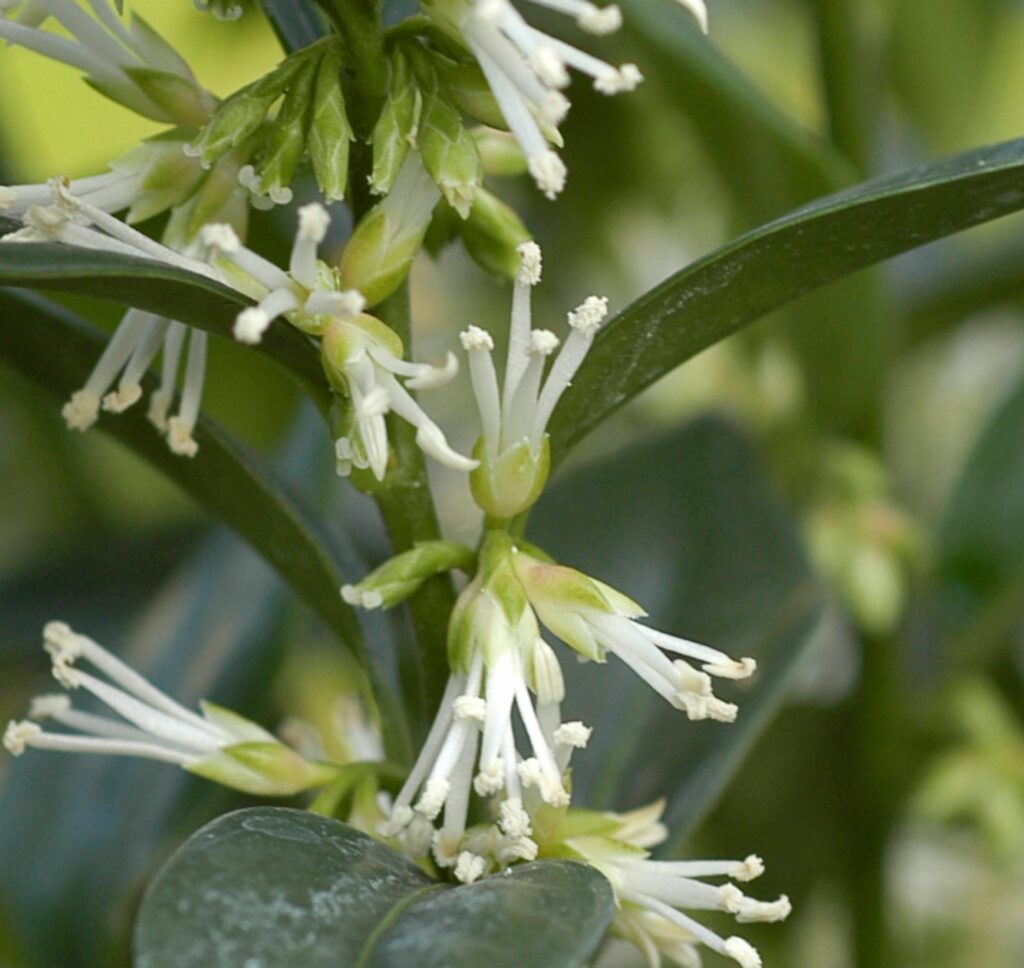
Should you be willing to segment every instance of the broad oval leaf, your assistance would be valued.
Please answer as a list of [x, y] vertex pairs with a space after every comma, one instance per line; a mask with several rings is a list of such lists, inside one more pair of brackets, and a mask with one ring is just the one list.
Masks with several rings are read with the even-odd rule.
[[[0, 287], [8, 286], [62, 291], [121, 303], [171, 318], [232, 340], [232, 328], [236, 315], [252, 302], [243, 295], [208, 278], [148, 260], [54, 243], [0, 243]], [[270, 326], [257, 348], [287, 370], [323, 412], [330, 406], [330, 396], [317, 354], [310, 341], [288, 325], [278, 321]], [[0, 219], [0, 232], [13, 223]]]
[[717, 418], [702, 418], [665, 436], [638, 445], [568, 475], [545, 494], [531, 516], [528, 536], [562, 563], [576, 567], [631, 596], [650, 612], [649, 626], [759, 661], [755, 677], [742, 682], [717, 681], [715, 693], [740, 706], [736, 723], [690, 722], [619, 661], [567, 665], [565, 718], [579, 718], [595, 729], [590, 745], [573, 758], [574, 798], [592, 807], [626, 809], [666, 796], [666, 820], [676, 838], [684, 836], [712, 805], [783, 700], [792, 675], [806, 651], [821, 610], [823, 591], [810, 571], [799, 544], [796, 523], [779, 500], [747, 441], [729, 424]]
[[869, 182], [821, 200], [744, 235], [670, 277], [617, 315], [603, 331], [553, 416], [551, 431], [556, 458], [633, 396], [689, 358], [765, 314], [826, 283], [919, 246], [1024, 208], [1024, 138], [948, 158], [904, 173]]
[[434, 882], [412, 863], [366, 835], [339, 822], [302, 811], [279, 808], [252, 808], [223, 816], [193, 835], [158, 874], [142, 901], [135, 932], [135, 968], [230, 968], [257, 963], [263, 968], [383, 968], [402, 964], [424, 968], [516, 968], [530, 964], [545, 968], [576, 968], [594, 951], [612, 916], [611, 886], [594, 869], [567, 861], [544, 861], [523, 866], [465, 887]]

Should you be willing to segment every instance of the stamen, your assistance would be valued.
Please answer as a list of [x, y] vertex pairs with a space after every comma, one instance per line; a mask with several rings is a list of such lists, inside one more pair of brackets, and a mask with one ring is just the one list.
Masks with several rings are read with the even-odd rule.
[[168, 423], [168, 444], [173, 452], [182, 456], [194, 457], [198, 450], [198, 445], [191, 435], [198, 418], [205, 374], [207, 339], [207, 332], [193, 328], [190, 335], [189, 353], [187, 361], [182, 399], [178, 416], [170, 419]]

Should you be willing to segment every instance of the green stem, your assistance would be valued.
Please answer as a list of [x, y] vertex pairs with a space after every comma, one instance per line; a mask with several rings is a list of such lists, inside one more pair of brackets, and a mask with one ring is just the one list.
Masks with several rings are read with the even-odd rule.
[[[412, 547], [415, 542], [440, 539], [440, 531], [428, 480], [423, 454], [415, 442], [415, 432], [409, 423], [390, 417], [388, 430], [394, 461], [383, 481], [373, 492], [395, 552], [400, 553]], [[427, 581], [409, 600], [409, 608], [418, 646], [418, 654], [414, 666], [403, 674], [403, 691], [410, 706], [411, 718], [420, 731], [424, 731], [429, 717], [437, 707], [448, 676], [447, 651], [447, 622], [456, 597], [449, 575], [439, 575]], [[399, 334], [407, 348], [411, 346], [407, 283], [376, 308], [377, 315]]]
[[869, 58], [860, 21], [863, 5], [855, 0], [812, 0], [816, 17], [820, 65], [832, 139], [863, 176], [869, 174], [872, 168], [873, 142], [872, 104], [876, 93], [865, 79], [876, 75], [869, 68]]
[[901, 781], [906, 761], [904, 739], [907, 724], [900, 685], [898, 642], [895, 637], [873, 637], [865, 635], [862, 641], [862, 665], [859, 687], [852, 701], [849, 761], [853, 767], [849, 774], [851, 785], [849, 803], [856, 804], [851, 819], [851, 843], [849, 849], [851, 872], [849, 884], [851, 906], [854, 918], [853, 963], [881, 968], [895, 968], [895, 955], [887, 912], [886, 853], [894, 819], [897, 815], [905, 784]]

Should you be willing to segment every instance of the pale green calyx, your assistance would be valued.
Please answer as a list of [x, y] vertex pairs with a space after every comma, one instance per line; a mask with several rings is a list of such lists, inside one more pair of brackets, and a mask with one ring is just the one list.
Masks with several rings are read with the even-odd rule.
[[519, 246], [531, 240], [531, 235], [512, 207], [487, 190], [480, 188], [476, 192], [472, 207], [467, 218], [460, 225], [460, 235], [468, 253], [481, 267], [495, 275], [514, 279], [520, 265]]
[[[224, 785], [255, 795], [285, 796], [330, 782], [337, 769], [330, 764], [309, 762], [258, 725], [224, 707], [201, 702], [201, 716], [176, 702], [100, 645], [61, 622], [49, 622], [44, 631], [44, 647], [52, 658], [54, 678], [67, 690], [85, 689], [115, 714], [116, 718], [75, 709], [67, 693], [44, 695], [33, 701], [28, 720], [9, 723], [4, 735], [4, 746], [16, 757], [31, 748], [59, 751], [135, 756], [169, 762]], [[38, 723], [47, 719], [71, 731], [47, 731]], [[80, 668], [87, 663], [98, 675]]]
[[[746, 896], [733, 882], [747, 882], [763, 874], [765, 864], [754, 854], [741, 861], [651, 861], [648, 849], [664, 841], [669, 833], [660, 820], [665, 801], [659, 801], [625, 814], [569, 810], [548, 839], [541, 843], [541, 856], [570, 857], [599, 869], [612, 886], [617, 906], [612, 932], [632, 942], [655, 958], [660, 954], [680, 964], [700, 964], [699, 944], [731, 959], [744, 968], [761, 968], [762, 962], [756, 950], [741, 937], [722, 937], [684, 912], [688, 910], [717, 910], [730, 914], [740, 923], [781, 921], [789, 915], [791, 906], [785, 895], [767, 903]], [[708, 883], [708, 878], [727, 879], [724, 883]]]
[[554, 408], [587, 354], [594, 336], [607, 312], [607, 299], [591, 296], [568, 316], [570, 332], [542, 382], [547, 361], [559, 348], [560, 340], [549, 330], [531, 328], [531, 290], [541, 279], [541, 251], [536, 244], [527, 240], [516, 247], [519, 263], [515, 278], [507, 360], [500, 387], [492, 356], [494, 341], [486, 331], [472, 325], [461, 334], [461, 343], [468, 356], [472, 386], [481, 421], [482, 437], [476, 448], [480, 466], [470, 479], [475, 501], [496, 520], [507, 520], [532, 506], [546, 482], [550, 462], [547, 439], [547, 425]]
[[[639, 605], [607, 585], [570, 568], [540, 560], [522, 551], [514, 556], [514, 568], [532, 606], [543, 625], [586, 659], [604, 661], [608, 652], [615, 654], [666, 700], [695, 720], [710, 718], [729, 723], [735, 719], [738, 707], [717, 698], [712, 691], [712, 677], [741, 680], [753, 674], [757, 664], [751, 657], [735, 661], [721, 651], [649, 628], [638, 621], [646, 615]], [[686, 657], [672, 660], [665, 653]], [[700, 664], [697, 669], [687, 659]]]
[[409, 550], [391, 558], [356, 584], [343, 585], [340, 592], [347, 603], [369, 609], [381, 608], [388, 609], [400, 603], [416, 592], [431, 577], [453, 569], [469, 572], [474, 568], [476, 557], [472, 550], [461, 544], [439, 540], [418, 542]]

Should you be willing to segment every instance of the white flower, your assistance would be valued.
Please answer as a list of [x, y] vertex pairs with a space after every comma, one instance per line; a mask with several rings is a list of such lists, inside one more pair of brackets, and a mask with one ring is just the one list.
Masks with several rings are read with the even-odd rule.
[[[737, 716], [737, 706], [719, 699], [712, 693], [712, 677], [739, 680], [753, 675], [757, 663], [751, 658], [735, 660], [719, 650], [670, 635], [641, 624], [638, 620], [646, 614], [636, 603], [610, 587], [571, 568], [538, 560], [520, 551], [513, 558], [515, 571], [538, 618], [549, 630], [585, 658], [603, 662], [608, 652], [615, 654], [660, 695], [693, 720], [712, 719], [731, 723]], [[666, 652], [699, 662], [700, 670], [682, 658], [670, 659]]]
[[[476, 57], [506, 121], [527, 158], [528, 168], [539, 188], [551, 199], [563, 189], [567, 170], [557, 153], [549, 147], [549, 142], [558, 142], [557, 128], [570, 106], [561, 90], [569, 84], [569, 67], [591, 76], [598, 91], [609, 95], [634, 89], [642, 79], [639, 69], [631, 63], [617, 68], [531, 26], [509, 0], [454, 0], [448, 3], [432, 3], [427, 9], [443, 27], [460, 37]], [[594, 34], [608, 34], [618, 29], [622, 21], [621, 11], [615, 4], [600, 8], [585, 0], [534, 0], [540, 5], [574, 17], [581, 29]], [[682, 0], [685, 6], [698, 16], [706, 30], [706, 11], [702, 0]]]
[[548, 466], [546, 428], [554, 408], [587, 355], [594, 336], [607, 313], [607, 299], [590, 295], [578, 308], [567, 315], [570, 331], [541, 386], [546, 360], [558, 348], [559, 340], [551, 331], [531, 329], [531, 290], [541, 279], [541, 250], [533, 241], [519, 245], [521, 264], [515, 283], [504, 380], [500, 388], [492, 357], [494, 342], [488, 333], [472, 325], [460, 337], [468, 357], [471, 380], [482, 426], [481, 468], [473, 480], [475, 498], [488, 513], [507, 520], [534, 503], [546, 479]]
[[352, 428], [335, 442], [339, 473], [348, 474], [354, 468], [370, 468], [377, 479], [382, 479], [387, 468], [388, 444], [385, 416], [392, 412], [416, 427], [418, 447], [435, 459], [460, 471], [475, 469], [477, 463], [452, 451], [442, 432], [399, 381], [414, 389], [430, 389], [447, 383], [457, 372], [457, 360], [451, 352], [442, 367], [403, 361], [401, 341], [383, 323], [362, 312], [366, 302], [357, 290], [341, 290], [337, 274], [317, 259], [317, 247], [326, 234], [330, 219], [325, 208], [315, 203], [299, 208], [299, 224], [287, 272], [242, 245], [229, 225], [209, 225], [201, 231], [201, 240], [243, 272], [244, 279], [229, 275], [229, 281], [260, 300], [257, 306], [242, 311], [235, 320], [234, 335], [241, 343], [257, 344], [274, 318], [282, 315], [302, 331], [322, 337], [322, 358], [330, 380], [340, 382], [352, 403]]
[[[380, 832], [395, 838], [408, 850], [410, 831], [415, 847], [424, 848], [423, 828], [441, 817], [441, 825], [432, 835], [433, 856], [440, 866], [454, 867], [458, 879], [468, 882], [497, 866], [536, 856], [537, 846], [532, 837], [531, 811], [542, 804], [564, 808], [570, 799], [563, 780], [573, 749], [585, 747], [591, 731], [579, 723], [560, 723], [559, 705], [565, 691], [556, 657], [541, 637], [528, 607], [513, 625], [500, 601], [478, 579], [465, 590], [457, 608], [467, 641], [453, 648], [465, 657], [465, 664], [451, 675], [439, 710], [420, 755], [392, 807], [391, 818]], [[492, 827], [466, 829], [472, 791], [480, 796], [497, 798], [497, 823]], [[524, 756], [518, 751], [512, 712], [516, 711], [532, 755]]]
[[[101, 406], [110, 412], [121, 413], [142, 396], [140, 381], [158, 352], [163, 349], [161, 385], [150, 401], [149, 419], [166, 434], [170, 448], [179, 455], [193, 457], [198, 449], [192, 435], [198, 416], [205, 372], [207, 333], [147, 312], [131, 309], [126, 313], [83, 388], [75, 392], [61, 411], [69, 428], [85, 431], [96, 421]], [[53, 205], [28, 204], [24, 196], [38, 198], [37, 191], [17, 193], [11, 210], [18, 213], [24, 227], [3, 237], [0, 244], [53, 241], [152, 260], [213, 278], [217, 276], [207, 265], [157, 242], [124, 224], [89, 198], [120, 208], [124, 197], [101, 187], [82, 198], [72, 192], [73, 184], [65, 179], [52, 179], [46, 187]], [[180, 409], [175, 416], [168, 418], [186, 335], [190, 333]], [[109, 392], [120, 372], [116, 390]]]
[[[96, 89], [147, 118], [175, 124], [199, 124], [207, 119], [214, 103], [211, 96], [199, 86], [187, 64], [146, 22], [136, 15], [124, 25], [106, 0], [90, 0], [91, 17], [73, 0], [33, 0], [25, 5], [17, 22], [0, 17], [0, 38], [82, 71]], [[42, 29], [40, 25], [52, 16], [70, 36], [65, 36]], [[168, 75], [175, 80], [169, 85], [166, 80]]]
[[646, 954], [650, 966], [660, 966], [662, 953], [681, 965], [701, 966], [701, 959], [695, 945], [700, 944], [735, 961], [744, 968], [761, 968], [761, 957], [748, 942], [736, 936], [724, 938], [707, 928], [683, 911], [724, 911], [734, 916], [738, 923], [782, 921], [790, 912], [790, 903], [785, 895], [770, 903], [748, 898], [734, 883], [708, 884], [706, 878], [727, 878], [744, 883], [762, 874], [764, 863], [754, 854], [741, 861], [651, 861], [647, 848], [662, 842], [668, 834], [660, 822], [663, 801], [627, 814], [607, 814], [608, 829], [602, 833], [571, 837], [573, 820], [571, 811], [562, 826], [568, 835], [561, 844], [562, 850], [598, 868], [611, 883], [618, 908], [611, 930], [634, 943]]
[[[52, 657], [54, 678], [67, 690], [84, 689], [105, 704], [119, 719], [75, 709], [65, 693], [41, 696], [31, 704], [30, 720], [10, 722], [4, 734], [4, 745], [15, 757], [23, 754], [27, 748], [141, 757], [171, 763], [213, 780], [247, 792], [272, 795], [285, 795], [326, 782], [334, 776], [334, 767], [307, 762], [259, 726], [222, 707], [202, 702], [202, 716], [177, 703], [93, 640], [76, 633], [63, 622], [49, 622], [44, 630], [44, 647]], [[49, 719], [76, 732], [46, 732], [37, 721]], [[77, 663], [88, 663], [105, 679], [80, 668]]]

